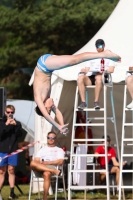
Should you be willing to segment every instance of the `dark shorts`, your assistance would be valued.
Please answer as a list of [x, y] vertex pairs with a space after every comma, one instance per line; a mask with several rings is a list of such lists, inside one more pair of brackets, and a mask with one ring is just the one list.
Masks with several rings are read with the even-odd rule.
[[95, 86], [95, 76], [97, 75], [90, 75], [92, 76], [88, 76], [88, 77], [90, 80], [93, 86], [94, 84]]
[[[112, 170], [113, 165], [108, 165], [108, 171], [111, 172], [111, 168]], [[102, 166], [99, 168], [104, 169], [105, 169], [105, 166]]]
[[[0, 163], [0, 167], [1, 167], [9, 165], [16, 166], [18, 165], [18, 154], [14, 154], [16, 155], [13, 155], [7, 158], [3, 159]], [[9, 154], [7, 153], [0, 153], [0, 156], [1, 158]]]

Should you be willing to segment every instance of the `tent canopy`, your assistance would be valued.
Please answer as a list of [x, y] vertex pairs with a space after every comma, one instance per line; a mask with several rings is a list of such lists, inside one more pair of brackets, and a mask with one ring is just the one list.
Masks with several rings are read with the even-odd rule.
[[[101, 38], [105, 41], [106, 49], [108, 49], [115, 53], [119, 54], [122, 58], [122, 62], [119, 64], [117, 64], [115, 71], [112, 76], [113, 80], [113, 82], [119, 82], [123, 80], [125, 80], [125, 75], [126, 71], [130, 65], [130, 63], [133, 58], [133, 48], [132, 41], [133, 31], [132, 24], [133, 14], [132, 10], [133, 6], [133, 1], [129, 0], [120, 0], [116, 7], [110, 16], [101, 28], [91, 40], [82, 48], [78, 51], [77, 50], [76, 54], [84, 52], [94, 52], [96, 51], [95, 46], [95, 42], [96, 40]], [[54, 71], [53, 74], [63, 79], [68, 81], [72, 80], [76, 80], [78, 72], [81, 68], [86, 66], [85, 62], [80, 64], [79, 64], [69, 68]]]

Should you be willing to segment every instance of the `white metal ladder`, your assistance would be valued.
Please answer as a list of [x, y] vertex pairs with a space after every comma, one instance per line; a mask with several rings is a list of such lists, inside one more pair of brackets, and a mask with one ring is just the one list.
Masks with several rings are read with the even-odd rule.
[[[112, 75], [108, 74], [110, 81], [107, 85], [104, 81], [104, 73], [103, 76], [103, 85], [104, 93], [103, 91], [104, 101], [104, 108], [102, 108], [97, 112], [102, 112], [103, 110], [104, 116], [104, 117], [97, 118], [99, 117], [92, 118], [89, 118], [88, 115], [89, 111], [97, 111], [93, 108], [87, 108], [83, 110], [86, 111], [86, 123], [76, 123], [77, 111], [80, 111], [77, 109], [78, 103], [78, 86], [76, 90], [75, 101], [74, 109], [73, 124], [72, 131], [71, 146], [70, 165], [69, 177], [68, 190], [68, 200], [71, 200], [71, 191], [74, 190], [84, 190], [84, 199], [86, 199], [86, 191], [90, 189], [99, 189], [97, 188], [103, 189], [103, 188], [107, 189], [107, 200], [110, 200], [110, 190], [109, 181], [108, 164], [107, 145], [107, 121], [108, 119], [112, 121], [114, 125], [114, 130], [115, 134], [116, 142], [117, 149], [118, 159], [120, 158], [118, 141], [117, 134], [116, 122], [115, 117], [114, 103], [113, 96], [113, 89], [112, 91], [113, 86], [111, 76]], [[74, 152], [74, 142], [85, 142], [89, 147], [89, 144], [87, 144], [88, 141], [93, 142], [105, 141], [105, 154], [100, 154], [99, 157], [101, 156], [105, 156], [106, 165], [106, 169], [102, 171], [105, 172], [106, 172], [106, 186], [97, 185], [93, 186], [88, 185], [84, 186], [82, 186], [72, 185], [72, 173], [76, 171], [74, 170], [73, 169], [73, 160], [74, 156], [76, 159], [76, 155]], [[87, 138], [87, 128], [91, 126], [91, 127], [96, 126], [100, 126], [104, 127], [104, 139], [91, 139]], [[75, 139], [75, 128], [78, 126], [84, 126], [86, 131], [85, 132], [85, 139]], [[107, 95], [106, 93], [109, 86], [110, 88], [110, 96], [112, 111], [112, 117], [107, 117], [107, 109], [106, 111], [107, 103], [106, 99]], [[84, 172], [88, 173], [92, 172], [94, 173], [101, 172], [101, 170], [96, 170], [98, 169], [93, 170], [89, 170], [87, 169], [85, 170], [75, 170], [78, 172]], [[78, 156], [83, 157], [89, 157], [96, 156], [93, 154], [78, 154]], [[103, 123], [89, 123], [91, 120], [91, 122], [94, 120], [103, 120]], [[88, 91], [86, 91], [86, 102], [88, 105]], [[86, 89], [95, 88], [95, 86], [87, 86]], [[90, 146], [96, 146], [96, 144], [90, 144]], [[99, 145], [98, 143], [97, 146]]]
[[[123, 185], [123, 176], [122, 178], [123, 172], [126, 173], [132, 173], [133, 175], [133, 170], [123, 170], [123, 164], [124, 158], [133, 158], [133, 152], [131, 152], [132, 150], [131, 146], [133, 146], [133, 109], [130, 109], [126, 108], [127, 102], [127, 86], [125, 82], [124, 91], [124, 95], [123, 112], [123, 116], [122, 129], [121, 146], [121, 156], [120, 173], [120, 177], [119, 194], [119, 200], [121, 200], [121, 192], [122, 194], [121, 189], [123, 192], [123, 199], [125, 199], [124, 189], [133, 189], [133, 185]], [[126, 115], [130, 112], [132, 120], [132, 123], [127, 123], [127, 117]], [[132, 137], [128, 137], [128, 138], [126, 137], [127, 131], [126, 133], [126, 128], [131, 128], [131, 130], [128, 129], [128, 131], [130, 131], [132, 135]], [[125, 151], [124, 147], [129, 145], [130, 147], [130, 153], [128, 154], [125, 153]], [[127, 71], [127, 73], [131, 73], [132, 75], [133, 71]], [[129, 135], [129, 132], [128, 133]]]

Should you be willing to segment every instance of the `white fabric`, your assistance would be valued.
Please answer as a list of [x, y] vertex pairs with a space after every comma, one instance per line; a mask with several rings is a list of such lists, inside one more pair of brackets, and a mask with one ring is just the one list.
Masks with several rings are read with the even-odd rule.
[[130, 64], [130, 67], [133, 67], [133, 57]]
[[[85, 186], [86, 184], [86, 172], [73, 172], [73, 184], [76, 185], [76, 184], [80, 186]], [[74, 170], [86, 170], [87, 163], [87, 159], [86, 157], [76, 156], [75, 159], [74, 166]], [[76, 149], [76, 154], [87, 154], [87, 146], [82, 144], [80, 145], [79, 143]]]
[[[122, 61], [121, 63], [117, 63], [117, 66], [112, 78], [114, 83], [115, 82], [119, 82], [125, 80], [125, 73], [128, 68], [130, 64], [130, 62], [133, 56], [133, 46], [132, 44], [133, 28], [131, 28], [132, 21], [133, 17], [133, 10], [132, 12], [133, 5], [133, 1], [131, 0], [120, 0], [117, 5], [116, 7], [110, 16], [101, 28], [90, 41], [78, 51], [75, 54], [86, 52], [96, 52], [95, 45], [95, 41], [98, 39], [104, 39], [106, 47], [106, 49], [108, 49], [118, 54], [122, 57]], [[68, 80], [68, 81], [77, 79], [77, 72], [87, 64], [84, 62], [69, 68], [54, 71], [53, 74], [63, 79], [64, 80]]]
[[[120, 0], [117, 5], [116, 7], [110, 16], [100, 29], [89, 42], [74, 54], [76, 54], [86, 52], [96, 52], [95, 45], [95, 41], [98, 39], [104, 39], [106, 47], [106, 49], [108, 49], [120, 55], [122, 59], [121, 63], [117, 63], [117, 68], [116, 66], [115, 71], [112, 75], [112, 78], [113, 82], [117, 83], [122, 81], [125, 80], [125, 75], [130, 65], [131, 60], [133, 57], [133, 47], [132, 43], [133, 29], [131, 26], [132, 25], [133, 13], [133, 1], [131, 0]], [[54, 76], [56, 76], [68, 81], [77, 80], [77, 72], [82, 68], [86, 66], [86, 62], [84, 62], [79, 64], [72, 67], [67, 68], [59, 70], [57, 70], [53, 72]], [[33, 77], [30, 83], [30, 85], [33, 81]]]
[[[34, 142], [34, 138], [28, 133], [27, 133], [25, 138], [24, 141], [28, 142], [30, 144]], [[34, 146], [31, 146], [29, 149], [29, 156], [33, 156], [34, 152]]]
[[54, 146], [56, 147], [50, 147], [46, 146], [46, 147], [41, 148], [37, 153], [35, 157], [39, 157], [41, 161], [43, 158], [44, 160], [45, 161], [52, 161], [60, 159], [64, 159], [64, 155], [65, 153], [61, 148]]
[[[129, 75], [130, 77], [131, 75], [131, 73], [126, 73], [126, 76], [125, 81]], [[129, 67], [133, 67], [133, 59], [132, 59]], [[133, 76], [133, 75], [132, 74], [132, 76]]]
[[[99, 69], [100, 72], [101, 66], [101, 59], [93, 59], [95, 60], [88, 61], [86, 67], [90, 67], [90, 71], [93, 71], [93, 67], [95, 70], [95, 68]], [[110, 67], [114, 66], [115, 68], [116, 64], [116, 63], [111, 60], [107, 59], [104, 59], [104, 67], [106, 71], [109, 67]], [[85, 75], [87, 76], [91, 76], [91, 75], [96, 73], [90, 72], [89, 72]]]

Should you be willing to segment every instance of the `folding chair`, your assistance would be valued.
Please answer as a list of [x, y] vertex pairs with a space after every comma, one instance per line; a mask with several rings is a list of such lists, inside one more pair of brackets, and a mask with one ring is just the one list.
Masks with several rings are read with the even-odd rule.
[[113, 174], [109, 174], [109, 176], [111, 183], [112, 187], [113, 195], [115, 195], [115, 187], [117, 187], [115, 184], [115, 178], [116, 174], [114, 172]]
[[[59, 165], [61, 166], [57, 166], [57, 170], [58, 168], [61, 169], [62, 172], [60, 176], [52, 175], [51, 174], [51, 179], [55, 178], [56, 179], [55, 192], [55, 200], [57, 200], [58, 185], [58, 179], [61, 178], [62, 178], [63, 183], [63, 187], [65, 200], [67, 199], [66, 194], [65, 180], [64, 177], [63, 165]], [[37, 182], [38, 184], [38, 197], [40, 200], [40, 193], [39, 182], [44, 182], [44, 180], [41, 175], [40, 173], [40, 176], [36, 176], [33, 170], [32, 169], [31, 174], [30, 186], [29, 191], [29, 200], [31, 199], [31, 191], [32, 193], [33, 182]]]

